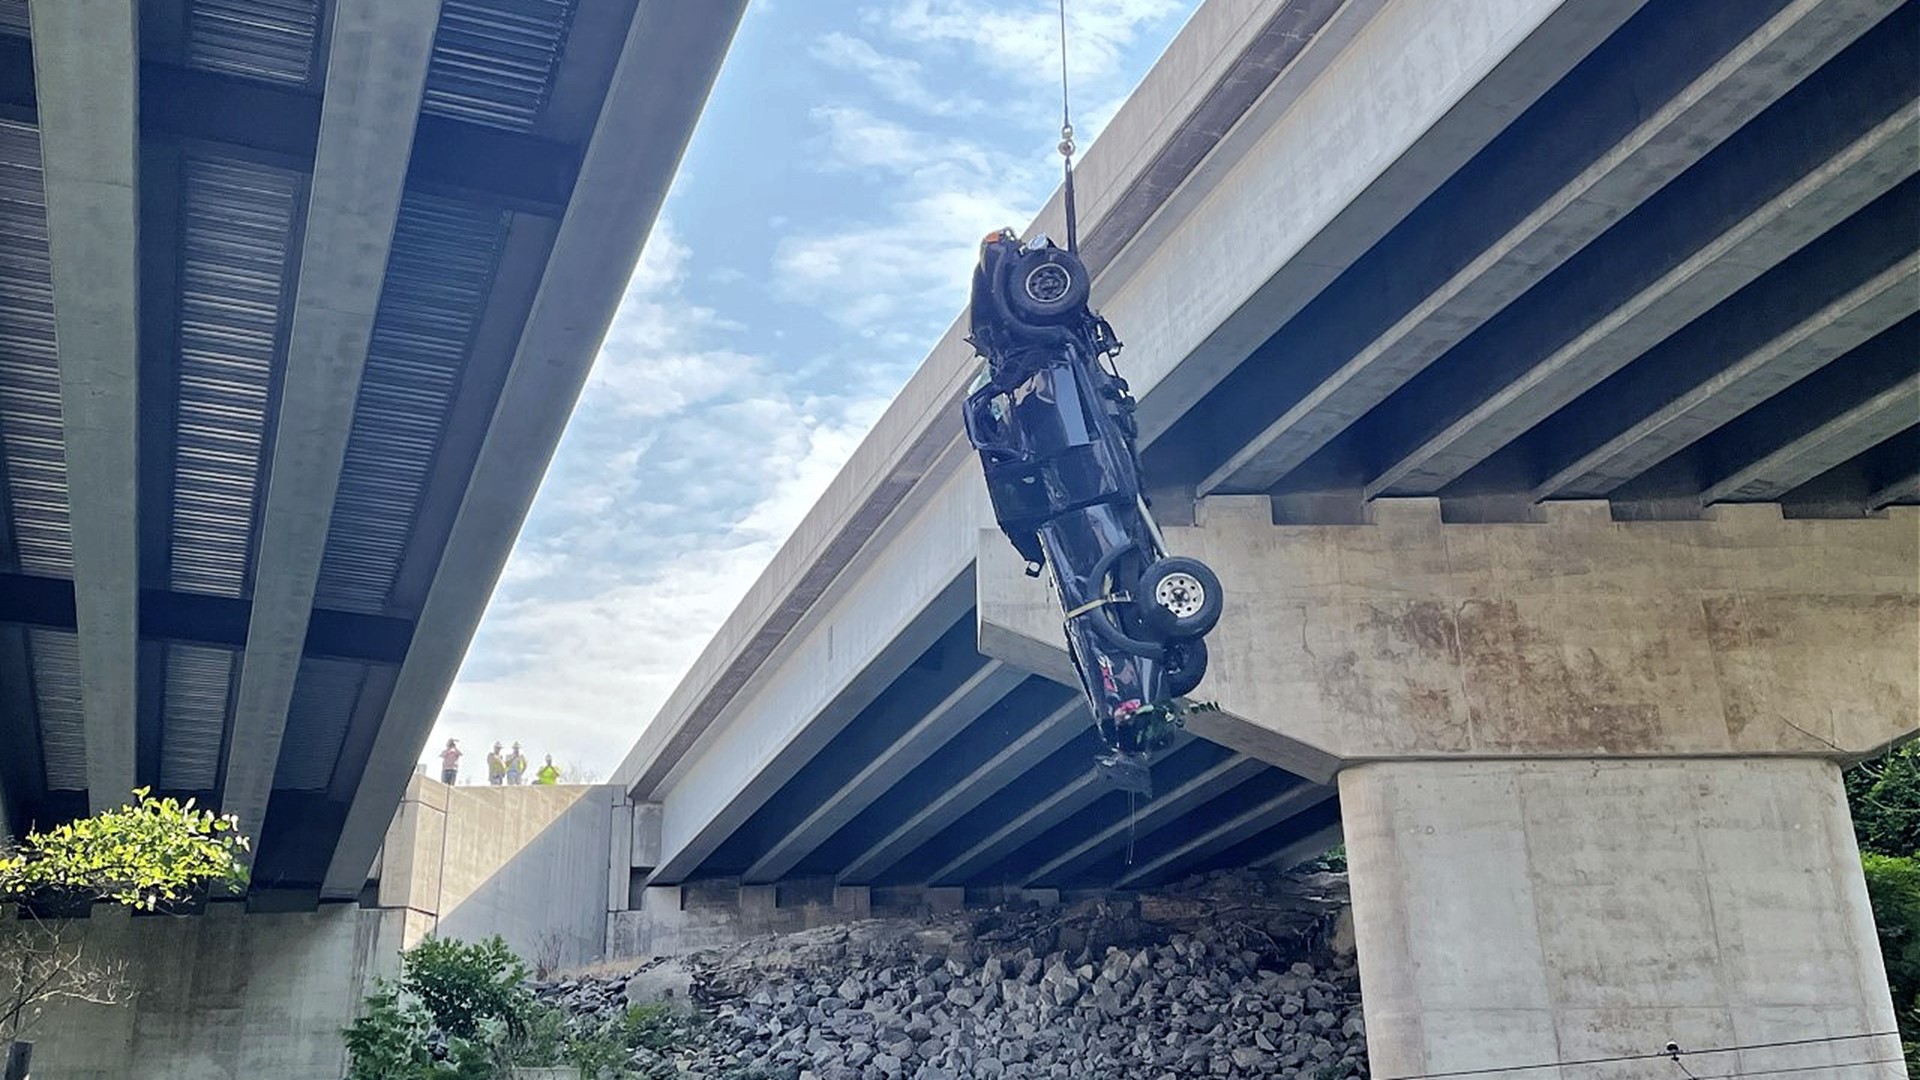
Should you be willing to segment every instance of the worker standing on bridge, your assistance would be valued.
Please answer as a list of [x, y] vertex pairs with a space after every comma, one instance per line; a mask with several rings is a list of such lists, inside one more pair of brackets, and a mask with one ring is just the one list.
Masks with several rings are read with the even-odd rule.
[[440, 756], [442, 764], [442, 782], [450, 786], [456, 784], [458, 769], [458, 763], [463, 754], [457, 745], [457, 740], [449, 738]]
[[494, 786], [504, 786], [507, 768], [505, 759], [502, 754], [503, 746], [497, 741], [493, 746], [486, 759], [489, 785]]
[[523, 783], [528, 764], [527, 759], [522, 751], [521, 744], [516, 741], [512, 745], [511, 750], [506, 759], [506, 783], [511, 786], [518, 786]]
[[557, 784], [560, 777], [560, 771], [553, 761], [551, 755], [547, 755], [544, 764], [537, 772], [535, 782], [538, 785], [552, 786]]

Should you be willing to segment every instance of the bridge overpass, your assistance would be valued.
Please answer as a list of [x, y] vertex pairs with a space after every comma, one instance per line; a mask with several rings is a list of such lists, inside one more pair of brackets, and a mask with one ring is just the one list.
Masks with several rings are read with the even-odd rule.
[[0, 0], [0, 696], [0, 826], [45, 826], [124, 800], [138, 784], [222, 807], [258, 838], [252, 907], [311, 909], [319, 897], [356, 898], [618, 300], [745, 4], [476, 0]]
[[[1920, 729], [1914, 658], [1920, 654], [1920, 251], [1920, 4], [1890, 0], [1515, 0], [1440, 7], [1387, 0], [1208, 0], [1087, 155], [1078, 172], [1083, 244], [1137, 396], [1148, 479], [1173, 549], [1208, 557], [1230, 589], [1206, 695], [1222, 705], [1153, 766], [1159, 796], [1137, 812], [1091, 775], [1094, 742], [1057, 641], [1057, 614], [997, 535], [955, 409], [976, 365], [955, 323], [633, 747], [616, 777], [639, 808], [613, 905], [670, 922], [687, 886], [827, 882], [838, 888], [1131, 888], [1218, 866], [1297, 859], [1347, 837], [1375, 1067], [1388, 1076], [1683, 1045], [1884, 1031], [1893, 1027], [1834, 767]], [[1058, 197], [1030, 229], [1062, 232]]]

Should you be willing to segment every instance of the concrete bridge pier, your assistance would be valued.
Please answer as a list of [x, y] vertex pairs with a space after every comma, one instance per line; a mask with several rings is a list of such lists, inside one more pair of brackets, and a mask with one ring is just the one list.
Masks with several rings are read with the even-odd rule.
[[[1920, 730], [1920, 515], [1899, 508], [1881, 520], [1783, 520], [1776, 506], [1724, 506], [1695, 521], [1615, 523], [1604, 503], [1550, 504], [1532, 524], [1445, 524], [1434, 500], [1379, 500], [1367, 526], [1274, 526], [1266, 497], [1203, 500], [1194, 527], [1167, 530], [1171, 549], [1209, 560], [1231, 591], [1202, 694], [1223, 711], [1194, 717], [1194, 732], [1338, 788], [1350, 868], [1372, 1072], [1384, 1078], [1584, 1061], [1657, 1052], [1671, 1041], [1690, 1051], [1754, 1046], [1689, 1059], [1696, 1075], [1879, 1062], [1848, 1076], [1904, 1075], [1893, 1013], [1840, 778], [1840, 766]], [[980, 647], [991, 656], [1060, 678], [1057, 612], [994, 535], [981, 536]], [[1542, 1075], [1618, 1075], [1594, 1064]]]
[[1692, 1058], [1716, 1075], [1899, 1058], [1898, 1038], [1845, 1038], [1895, 1029], [1895, 1019], [1836, 764], [1816, 758], [1598, 758], [1394, 761], [1357, 765], [1339, 774], [1371, 1057], [1381, 1077], [1646, 1054], [1672, 1040], [1689, 1051], [1838, 1037], [1835, 1041]]

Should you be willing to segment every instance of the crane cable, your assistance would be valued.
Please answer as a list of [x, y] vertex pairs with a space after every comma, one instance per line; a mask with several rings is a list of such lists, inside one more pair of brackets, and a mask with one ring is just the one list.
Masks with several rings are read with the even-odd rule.
[[1064, 161], [1064, 180], [1063, 184], [1067, 247], [1069, 253], [1078, 254], [1077, 227], [1073, 170], [1073, 158], [1076, 148], [1070, 112], [1067, 54], [1067, 23], [1066, 0], [1059, 0], [1060, 55], [1062, 99], [1062, 124], [1057, 148]]

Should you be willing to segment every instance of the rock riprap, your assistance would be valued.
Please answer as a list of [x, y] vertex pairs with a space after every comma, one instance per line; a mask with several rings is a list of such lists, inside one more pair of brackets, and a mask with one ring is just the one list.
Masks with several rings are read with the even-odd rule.
[[1357, 977], [1339, 925], [1347, 894], [1340, 875], [1236, 871], [1126, 901], [964, 912], [918, 920], [876, 920], [758, 941], [613, 975], [583, 976], [539, 985], [540, 997], [578, 1014], [614, 1015], [632, 1002], [663, 1000], [699, 1010], [707, 1019], [704, 1037], [679, 1060], [689, 1077], [761, 1076], [783, 1080], [1049, 1080], [1178, 1080], [1185, 1077], [1366, 1077], [1366, 1058]]

